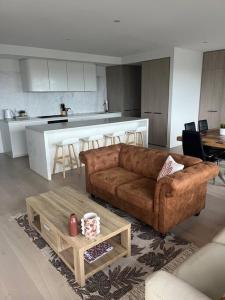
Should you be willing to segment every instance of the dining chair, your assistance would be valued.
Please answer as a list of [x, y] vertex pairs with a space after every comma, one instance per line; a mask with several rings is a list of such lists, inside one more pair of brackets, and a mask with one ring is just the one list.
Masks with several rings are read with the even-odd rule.
[[[196, 157], [201, 159], [204, 161], [216, 162], [219, 166], [219, 161], [223, 159], [223, 158], [217, 155], [219, 153], [206, 153], [204, 150], [201, 138], [201, 136], [200, 132], [195, 131], [197, 132], [187, 130], [183, 130], [182, 134], [182, 138], [183, 154], [186, 155]], [[223, 176], [221, 170], [218, 175], [225, 185], [225, 179]]]
[[208, 123], [206, 119], [204, 120], [199, 120], [198, 123], [198, 128], [199, 132], [206, 132], [208, 129]]
[[196, 127], [195, 122], [188, 122], [190, 123], [186, 123], [184, 124], [185, 130], [192, 131], [196, 131]]

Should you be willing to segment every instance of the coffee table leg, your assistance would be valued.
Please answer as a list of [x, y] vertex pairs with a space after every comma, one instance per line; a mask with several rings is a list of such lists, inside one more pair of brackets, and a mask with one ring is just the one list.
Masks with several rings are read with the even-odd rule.
[[126, 230], [121, 233], [121, 245], [125, 248], [126, 248], [128, 252], [127, 255], [128, 256], [132, 255], [131, 254], [131, 227], [129, 226]]
[[26, 205], [27, 209], [28, 221], [30, 226], [32, 226], [33, 216], [33, 211], [29, 204], [27, 203]]
[[85, 285], [85, 278], [84, 261], [84, 255], [83, 251], [74, 249], [74, 262], [75, 274], [75, 278], [79, 285], [82, 287]]

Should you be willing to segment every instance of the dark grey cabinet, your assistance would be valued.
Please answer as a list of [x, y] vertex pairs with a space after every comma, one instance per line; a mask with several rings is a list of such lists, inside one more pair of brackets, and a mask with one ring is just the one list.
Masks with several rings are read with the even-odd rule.
[[169, 91], [170, 69], [170, 58], [163, 58], [144, 62], [142, 64], [142, 91], [141, 112], [141, 116], [149, 119], [149, 144], [152, 144], [162, 146], [167, 146], [168, 115]]
[[218, 51], [205, 52], [203, 56], [202, 78], [201, 85], [201, 95], [200, 100], [199, 119], [207, 119], [208, 121], [209, 128], [218, 128], [220, 124], [225, 122], [225, 50], [220, 50]]
[[114, 66], [106, 67], [107, 91], [107, 97], [109, 105], [109, 112], [121, 111], [123, 116], [138, 117], [141, 115], [141, 66], [119, 65], [121, 66]]

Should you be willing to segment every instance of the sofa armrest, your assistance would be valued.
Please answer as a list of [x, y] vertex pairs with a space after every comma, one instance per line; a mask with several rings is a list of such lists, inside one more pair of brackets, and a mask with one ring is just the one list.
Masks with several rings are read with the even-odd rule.
[[215, 243], [221, 244], [225, 246], [225, 229], [224, 229], [221, 231], [214, 237], [212, 242]]
[[207, 181], [217, 175], [219, 171], [219, 167], [212, 163], [202, 162], [186, 168], [182, 171], [177, 172], [172, 175], [164, 177], [157, 182], [154, 199], [154, 227], [162, 233], [165, 233], [176, 225], [195, 214], [199, 213], [205, 206], [205, 198], [207, 187]]
[[86, 187], [86, 191], [90, 193], [92, 193], [92, 186], [90, 182], [90, 175], [96, 172], [116, 167], [120, 166], [119, 165], [119, 158], [121, 146], [121, 144], [116, 144], [118, 145], [107, 146], [109, 147], [103, 147], [86, 151], [81, 151], [79, 157], [81, 162], [85, 164], [85, 171]]
[[161, 179], [158, 183], [162, 186], [167, 186], [167, 190], [169, 193], [179, 195], [177, 194], [182, 194], [191, 189], [197, 188], [200, 185], [217, 176], [219, 172], [219, 167], [215, 164], [208, 162], [202, 162], [195, 165], [186, 168], [182, 171], [177, 172], [169, 176], [166, 176]]
[[211, 300], [207, 296], [203, 294], [199, 291], [182, 280], [178, 278], [171, 274], [164, 271], [158, 271], [149, 276], [146, 280], [145, 285], [145, 299], [148, 300]]

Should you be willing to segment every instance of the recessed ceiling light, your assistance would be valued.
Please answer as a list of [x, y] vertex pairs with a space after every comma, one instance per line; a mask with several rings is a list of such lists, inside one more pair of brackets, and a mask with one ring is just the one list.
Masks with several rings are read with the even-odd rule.
[[116, 23], [120, 23], [120, 20], [118, 19], [116, 19], [112, 22]]

